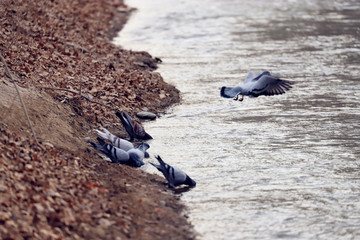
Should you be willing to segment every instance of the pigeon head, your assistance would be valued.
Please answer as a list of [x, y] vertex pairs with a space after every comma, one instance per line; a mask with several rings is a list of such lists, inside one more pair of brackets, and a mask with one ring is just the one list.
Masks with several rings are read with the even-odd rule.
[[187, 175], [185, 182], [183, 183], [191, 187], [195, 187], [196, 186], [196, 182], [188, 176]]
[[145, 164], [144, 163], [139, 157], [138, 157], [134, 155], [130, 155], [130, 157], [129, 161], [131, 162], [130, 165], [136, 167], [140, 167]]
[[144, 143], [142, 143], [136, 147], [136, 148], [145, 153], [148, 148], [149, 150], [150, 146], [148, 143], [142, 142]]
[[144, 163], [142, 159], [144, 158], [144, 154], [143, 152], [138, 150], [139, 149], [132, 149], [128, 151], [129, 157], [129, 161], [131, 165], [132, 166], [136, 167], [140, 167], [140, 166], [144, 165]]

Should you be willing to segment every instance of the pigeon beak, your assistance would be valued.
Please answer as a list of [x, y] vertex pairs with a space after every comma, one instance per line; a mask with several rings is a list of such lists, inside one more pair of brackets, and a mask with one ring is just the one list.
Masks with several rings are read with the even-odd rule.
[[185, 183], [186, 184], [190, 187], [195, 187], [196, 186], [196, 182], [188, 176], [187, 177]]
[[196, 185], [196, 183], [193, 179], [190, 186], [193, 187], [197, 186]]
[[130, 156], [130, 157], [135, 163], [137, 167], [139, 167], [145, 164], [144, 163], [141, 159], [140, 159], [134, 156]]

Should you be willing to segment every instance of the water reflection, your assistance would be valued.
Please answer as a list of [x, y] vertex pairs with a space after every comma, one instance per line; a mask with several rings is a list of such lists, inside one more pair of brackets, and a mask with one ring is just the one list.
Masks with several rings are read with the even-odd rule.
[[[194, 1], [157, 0], [151, 1], [130, 0], [127, 4], [141, 8], [121, 34], [118, 43], [126, 48], [147, 51], [165, 61], [159, 70], [165, 80], [176, 85], [182, 91], [183, 103], [155, 122], [148, 123], [146, 127], [155, 139], [151, 143], [151, 150], [160, 155], [169, 163], [180, 167], [197, 181], [197, 187], [182, 195], [190, 209], [190, 218], [203, 239], [354, 239], [360, 236], [360, 180], [359, 176], [360, 138], [360, 67], [359, 63], [360, 47], [360, 3], [356, 1], [306, 1], [278, 0], [269, 2], [264, 0], [246, 1], [231, 0], [221, 1], [214, 0]], [[244, 80], [249, 70], [261, 70], [265, 69], [278, 73], [285, 79], [296, 81], [296, 85], [286, 94], [274, 97], [245, 98], [243, 103], [219, 98], [220, 87], [237, 85]]]

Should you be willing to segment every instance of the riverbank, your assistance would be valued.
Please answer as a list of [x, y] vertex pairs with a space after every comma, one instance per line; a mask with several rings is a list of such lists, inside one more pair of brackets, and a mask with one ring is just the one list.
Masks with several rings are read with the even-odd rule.
[[156, 175], [147, 174], [141, 170], [109, 163], [100, 159], [85, 140], [94, 137], [93, 129], [103, 126], [121, 136], [126, 137], [120, 122], [114, 114], [114, 110], [126, 110], [132, 115], [142, 110], [160, 113], [169, 106], [180, 101], [178, 89], [164, 82], [160, 75], [152, 71], [156, 66], [156, 60], [145, 52], [133, 52], [118, 48], [109, 41], [126, 21], [131, 10], [119, 0], [77, 1], [6, 1], [0, 2], [0, 51], [16, 80], [41, 147], [37, 146], [33, 139], [15, 89], [7, 77], [2, 63], [0, 71], [0, 236], [5, 239], [58, 239], [195, 239], [191, 225], [184, 214], [184, 206], [176, 195], [163, 185], [164, 179]]

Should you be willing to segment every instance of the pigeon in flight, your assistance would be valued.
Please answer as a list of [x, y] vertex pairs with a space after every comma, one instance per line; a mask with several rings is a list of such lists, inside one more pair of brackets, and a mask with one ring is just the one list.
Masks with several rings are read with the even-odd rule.
[[130, 137], [130, 140], [137, 139], [141, 140], [145, 140], [154, 139], [147, 133], [146, 133], [144, 128], [141, 124], [134, 120], [124, 111], [120, 112], [116, 112], [116, 114], [120, 119], [122, 123]]
[[138, 146], [138, 147], [130, 149], [131, 150], [126, 151], [120, 148], [118, 148], [110, 144], [106, 144], [105, 141], [98, 137], [97, 139], [99, 143], [99, 144], [90, 141], [90, 145], [91, 144], [97, 149], [98, 149], [108, 156], [114, 164], [115, 163], [124, 164], [129, 166], [136, 167], [140, 167], [144, 164], [143, 160], [145, 153], [145, 152], [149, 147], [148, 143], [143, 143]]
[[162, 160], [160, 156], [156, 156], [156, 158], [159, 162], [160, 164], [158, 165], [153, 163], [149, 163], [151, 164], [155, 167], [161, 172], [162, 172], [168, 183], [167, 183], [170, 188], [174, 188], [174, 187], [182, 185], [182, 184], [187, 185], [191, 187], [195, 187], [197, 183], [193, 180], [185, 173], [183, 171], [176, 167], [171, 166], [167, 164]]
[[[273, 75], [271, 75], [269, 71], [259, 72], [254, 71], [250, 71], [250, 72], [242, 85], [235, 87], [222, 87], [220, 95], [225, 98], [232, 98], [236, 100], [242, 101], [244, 96], [255, 97], [262, 95], [269, 96], [283, 94], [292, 87], [293, 82], [291, 81], [281, 79]], [[241, 96], [241, 98], [238, 97]]]

